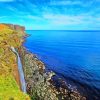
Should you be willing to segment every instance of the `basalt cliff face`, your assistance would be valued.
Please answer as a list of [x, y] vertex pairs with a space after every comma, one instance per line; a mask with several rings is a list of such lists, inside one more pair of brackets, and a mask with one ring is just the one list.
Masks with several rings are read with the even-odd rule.
[[[26, 36], [25, 32], [25, 28], [21, 26], [17, 25], [7, 24], [0, 24], [0, 100], [28, 100], [32, 99], [30, 100], [86, 100], [86, 98], [81, 96], [78, 92], [72, 91], [66, 86], [64, 81], [61, 82], [61, 87], [57, 87], [53, 84], [55, 83], [53, 79], [51, 78], [55, 76], [55, 73], [51, 71], [47, 72], [45, 66], [45, 64], [38, 59], [35, 54], [33, 54], [26, 50], [22, 45], [25, 39], [24, 37]], [[18, 67], [17, 63], [16, 56], [11, 50], [11, 46], [13, 46], [18, 52], [20, 56], [24, 72], [24, 75], [26, 83], [26, 87], [28, 95], [21, 92], [21, 88]], [[30, 95], [30, 98], [29, 97]], [[5, 98], [6, 96], [6, 99]]]

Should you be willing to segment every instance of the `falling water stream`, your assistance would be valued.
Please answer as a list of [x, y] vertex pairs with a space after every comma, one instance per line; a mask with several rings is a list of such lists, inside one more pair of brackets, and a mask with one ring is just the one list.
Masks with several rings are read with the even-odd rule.
[[17, 56], [18, 69], [20, 77], [21, 87], [22, 90], [25, 94], [26, 92], [26, 86], [25, 81], [24, 74], [21, 61], [19, 55], [13, 46], [12, 48], [11, 46], [11, 49]]

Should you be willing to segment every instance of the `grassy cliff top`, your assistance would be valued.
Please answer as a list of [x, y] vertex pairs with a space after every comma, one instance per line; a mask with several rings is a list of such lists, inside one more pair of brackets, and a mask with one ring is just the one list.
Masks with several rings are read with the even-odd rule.
[[21, 47], [23, 41], [22, 36], [25, 34], [21, 34], [23, 33], [19, 31], [19, 32], [16, 31], [10, 28], [8, 25], [0, 24], [0, 100], [30, 100], [28, 95], [23, 93], [20, 89], [20, 83], [19, 79], [17, 66], [16, 55], [11, 51], [10, 47], [12, 46], [16, 48], [20, 48], [20, 45]]

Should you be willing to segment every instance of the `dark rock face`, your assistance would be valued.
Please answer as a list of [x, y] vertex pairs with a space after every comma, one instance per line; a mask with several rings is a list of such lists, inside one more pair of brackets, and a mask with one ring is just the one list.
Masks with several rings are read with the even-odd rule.
[[6, 25], [13, 29], [14, 30], [24, 32], [25, 31], [25, 27], [23, 26], [10, 24], [4, 24]]
[[21, 47], [19, 50], [20, 58], [21, 56], [24, 71], [27, 88], [27, 91], [30, 96], [32, 100], [86, 100], [86, 98], [81, 96], [79, 93], [71, 91], [72, 90], [69, 90], [67, 86], [63, 85], [64, 83], [62, 80], [62, 87], [56, 88], [57, 87], [53, 85], [53, 82], [51, 78], [54, 75], [56, 75], [52, 72], [47, 72], [45, 71], [45, 67], [44, 63], [43, 63], [39, 60], [37, 58], [34, 54], [29, 53], [25, 48]]
[[14, 25], [14, 29], [17, 30], [23, 31], [24, 32], [25, 31], [25, 27], [17, 25]]

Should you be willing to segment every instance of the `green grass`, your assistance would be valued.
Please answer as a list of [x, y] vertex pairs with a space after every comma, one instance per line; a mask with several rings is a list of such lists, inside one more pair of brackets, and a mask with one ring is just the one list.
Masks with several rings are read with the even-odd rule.
[[28, 96], [20, 91], [20, 90], [14, 78], [12, 78], [14, 77], [10, 75], [8, 76], [4, 77], [6, 76], [0, 76], [0, 100], [10, 100], [11, 98], [15, 100], [26, 100], [26, 97], [28, 100]]

